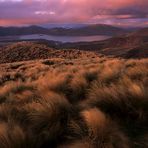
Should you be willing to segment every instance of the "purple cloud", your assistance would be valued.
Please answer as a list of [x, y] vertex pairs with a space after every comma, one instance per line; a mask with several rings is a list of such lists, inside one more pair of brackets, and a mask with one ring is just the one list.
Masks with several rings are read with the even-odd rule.
[[148, 1], [146, 0], [102, 0], [66, 0], [0, 0], [0, 25], [23, 25], [28, 24], [51, 23], [59, 23], [82, 22], [80, 23], [89, 22], [94, 22], [98, 23], [109, 22], [114, 24], [116, 22], [125, 22], [121, 19], [124, 19], [130, 23], [128, 24], [132, 24], [132, 20], [133, 22], [137, 19], [137, 23], [141, 20], [143, 24], [147, 24], [148, 12]]

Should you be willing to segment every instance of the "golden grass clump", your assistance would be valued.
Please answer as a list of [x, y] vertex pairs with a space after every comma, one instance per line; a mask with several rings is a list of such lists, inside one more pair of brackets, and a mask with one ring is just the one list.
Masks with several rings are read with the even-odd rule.
[[65, 129], [66, 129], [67, 123], [69, 119], [69, 113], [70, 105], [66, 99], [62, 96], [58, 94], [51, 92], [47, 92], [47, 94], [43, 94], [36, 106], [36, 104], [29, 105], [29, 110], [28, 117], [30, 122], [30, 126], [33, 131], [32, 132], [37, 136], [35, 137], [39, 140], [38, 144], [42, 145], [40, 146], [44, 145], [44, 141], [46, 144], [46, 142], [50, 144], [48, 145], [52, 145], [55, 142], [57, 142], [57, 139], [63, 134]]
[[37, 83], [40, 84], [42, 84], [38, 86], [42, 88], [38, 88], [40, 89], [44, 88], [43, 89], [47, 88], [46, 89], [54, 91], [59, 93], [63, 93], [65, 94], [68, 88], [68, 84], [67, 86], [69, 79], [70, 78], [68, 73], [63, 73], [65, 72], [61, 73], [58, 73], [58, 74], [55, 72], [51, 73], [53, 72], [49, 73], [45, 76], [47, 77], [42, 77], [38, 79]]
[[79, 73], [75, 74], [71, 81], [69, 85], [70, 90], [71, 88], [71, 92], [70, 96], [71, 102], [77, 102], [77, 101], [85, 99], [86, 92], [88, 87], [89, 86], [87, 81], [85, 77], [84, 77], [82, 73], [78, 72]]
[[[9, 123], [0, 123], [0, 147], [3, 148], [25, 148], [27, 145], [27, 143], [25, 135], [22, 129], [17, 125], [13, 123], [13, 121]], [[12, 125], [9, 125], [10, 124]]]
[[148, 107], [148, 102], [147, 98], [148, 98], [147, 88], [146, 88], [140, 83], [136, 83], [126, 78], [117, 83], [119, 84], [113, 84], [109, 86], [101, 86], [101, 85], [97, 83], [91, 88], [88, 97], [89, 95], [89, 99], [86, 102], [92, 106], [96, 106], [100, 108], [108, 114], [109, 114], [112, 116], [116, 116], [116, 115], [120, 118], [122, 115], [121, 121], [122, 119], [125, 121], [127, 119], [135, 120], [135, 122], [145, 120], [147, 120], [147, 113], [148, 113], [146, 108]]
[[10, 103], [23, 103], [28, 101], [32, 101], [32, 100], [34, 97], [34, 89], [35, 89], [32, 85], [23, 83], [21, 82], [18, 82], [14, 83], [10, 83], [2, 87], [0, 91], [0, 102], [3, 103], [5, 102]]
[[90, 142], [84, 141], [74, 141], [76, 142], [65, 145], [62, 145], [57, 148], [95, 148], [93, 146], [88, 143]]
[[91, 108], [93, 109], [86, 110], [82, 112], [82, 116], [84, 117], [84, 121], [85, 120], [88, 127], [88, 140], [90, 141], [90, 145], [92, 145], [95, 147], [103, 148], [116, 147], [127, 148], [129, 147], [127, 138], [125, 136], [118, 128], [118, 126], [114, 124], [111, 120], [106, 117], [104, 113], [95, 108]]

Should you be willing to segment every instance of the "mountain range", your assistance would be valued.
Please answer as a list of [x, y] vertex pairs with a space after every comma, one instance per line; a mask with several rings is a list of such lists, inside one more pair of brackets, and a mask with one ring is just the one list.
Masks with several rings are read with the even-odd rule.
[[98, 24], [93, 24], [91, 25], [87, 25], [79, 27], [67, 28], [62, 27], [48, 28], [43, 27], [39, 26], [35, 26], [21, 27], [0, 27], [0, 36], [7, 36], [22, 35], [39, 34], [53, 35], [58, 36], [85, 36], [100, 35], [104, 35], [113, 36], [118, 35], [129, 32], [129, 29], [125, 29], [117, 27], [111, 26], [112, 25]]

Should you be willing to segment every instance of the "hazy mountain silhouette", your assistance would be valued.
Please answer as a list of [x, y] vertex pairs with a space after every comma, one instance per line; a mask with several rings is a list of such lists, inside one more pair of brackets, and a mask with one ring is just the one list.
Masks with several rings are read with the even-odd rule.
[[7, 36], [20, 35], [37, 34], [55, 35], [62, 36], [73, 36], [96, 35], [106, 35], [113, 36], [121, 34], [130, 31], [125, 29], [116, 27], [109, 25], [100, 24], [96, 24], [94, 25], [89, 25], [81, 27], [75, 28], [61, 28], [63, 27], [49, 28], [51, 29], [41, 27], [39, 26], [19, 27], [0, 27], [0, 36]]

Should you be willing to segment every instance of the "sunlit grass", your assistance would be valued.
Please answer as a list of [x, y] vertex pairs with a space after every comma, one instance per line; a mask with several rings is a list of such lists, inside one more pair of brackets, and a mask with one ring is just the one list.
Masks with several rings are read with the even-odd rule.
[[[64, 57], [35, 61], [21, 62], [1, 65], [0, 74], [0, 148], [39, 148], [43, 147], [74, 148], [128, 148], [132, 147], [141, 148], [146, 148], [148, 145], [147, 141], [148, 137], [148, 109], [147, 111], [148, 105], [148, 59], [134, 60], [128, 60], [103, 57], [93, 57], [83, 53], [83, 58], [62, 58]], [[67, 54], [67, 50], [62, 52]]]

